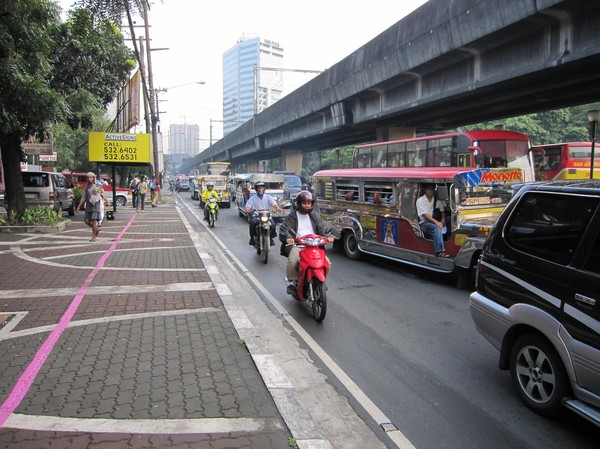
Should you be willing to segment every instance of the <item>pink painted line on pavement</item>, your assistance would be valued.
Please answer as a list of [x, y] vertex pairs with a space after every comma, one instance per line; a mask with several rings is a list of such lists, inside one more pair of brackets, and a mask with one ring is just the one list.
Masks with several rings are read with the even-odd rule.
[[97, 274], [104, 265], [107, 259], [115, 250], [121, 239], [132, 224], [137, 214], [135, 211], [132, 217], [116, 238], [109, 249], [103, 254], [80, 288], [55, 328], [41, 346], [28, 366], [18, 380], [10, 394], [6, 400], [0, 407], [0, 429], [4, 426], [5, 422], [19, 405], [29, 390], [41, 368], [44, 364], [58, 340], [72, 319], [83, 299], [91, 283]]

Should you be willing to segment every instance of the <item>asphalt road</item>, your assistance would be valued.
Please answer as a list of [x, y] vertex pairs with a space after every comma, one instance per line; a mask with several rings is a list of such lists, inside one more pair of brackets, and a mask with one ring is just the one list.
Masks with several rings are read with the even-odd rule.
[[[442, 448], [530, 449], [575, 448], [597, 448], [600, 430], [577, 416], [567, 413], [559, 420], [553, 421], [533, 414], [519, 400], [513, 390], [508, 372], [498, 370], [498, 355], [496, 350], [475, 331], [469, 312], [468, 303], [469, 291], [457, 289], [451, 278], [377, 258], [368, 257], [358, 262], [349, 260], [341, 253], [328, 251], [333, 266], [328, 281], [328, 311], [324, 323], [316, 323], [307, 305], [297, 303], [286, 294], [283, 281], [286, 259], [280, 256], [278, 247], [274, 249], [266, 266], [248, 244], [248, 223], [233, 208], [221, 210], [219, 219], [212, 232], [202, 231], [224, 243], [240, 268], [240, 274], [256, 279], [255, 286], [266, 302], [275, 301], [270, 307], [277, 314], [280, 307], [311, 337], [300, 343], [314, 354], [314, 362], [325, 374], [332, 385], [344, 393], [366, 423], [376, 431], [389, 448], [437, 449]], [[387, 421], [401, 431], [406, 441], [390, 441], [380, 424]], [[186, 192], [179, 196], [193, 211], [198, 211], [197, 204]], [[187, 211], [191, 223], [199, 229], [203, 226]]]

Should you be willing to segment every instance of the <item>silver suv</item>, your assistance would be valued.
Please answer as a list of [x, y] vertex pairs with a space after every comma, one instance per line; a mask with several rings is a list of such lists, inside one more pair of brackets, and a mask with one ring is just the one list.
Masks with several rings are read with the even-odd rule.
[[69, 216], [73, 216], [75, 212], [74, 195], [73, 189], [71, 189], [65, 177], [60, 173], [55, 172], [33, 171], [23, 171], [22, 176], [24, 189], [27, 206], [33, 207], [41, 205], [51, 208], [57, 212], [67, 211]]
[[500, 351], [499, 368], [510, 371], [513, 384], [522, 401], [535, 412], [548, 416], [557, 415], [567, 407], [600, 427], [600, 181], [554, 181], [545, 183], [526, 185], [520, 189], [501, 215], [485, 242], [479, 264], [476, 290], [470, 297], [471, 314], [478, 331]]

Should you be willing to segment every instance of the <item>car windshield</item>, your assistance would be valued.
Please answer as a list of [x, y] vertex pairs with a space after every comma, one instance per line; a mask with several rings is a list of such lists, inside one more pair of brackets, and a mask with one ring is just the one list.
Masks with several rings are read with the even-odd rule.
[[286, 181], [289, 187], [302, 187], [302, 183], [300, 177], [296, 176], [286, 176]]

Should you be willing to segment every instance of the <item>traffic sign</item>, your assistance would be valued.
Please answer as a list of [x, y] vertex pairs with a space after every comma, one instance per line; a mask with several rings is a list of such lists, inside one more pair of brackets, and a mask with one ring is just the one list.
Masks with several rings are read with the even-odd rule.
[[52, 133], [46, 132], [42, 143], [36, 135], [30, 135], [28, 138], [21, 141], [21, 148], [25, 154], [32, 155], [48, 155], [53, 153], [53, 137]]

